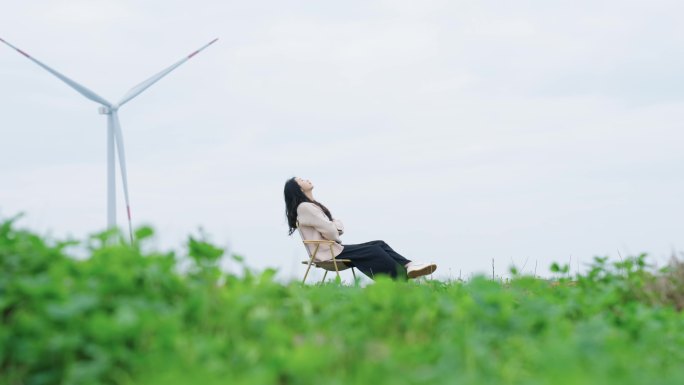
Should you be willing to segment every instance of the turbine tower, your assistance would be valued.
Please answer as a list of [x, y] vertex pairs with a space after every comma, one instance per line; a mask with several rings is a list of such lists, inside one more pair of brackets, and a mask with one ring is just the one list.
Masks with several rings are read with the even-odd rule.
[[101, 97], [94, 92], [58, 72], [1, 38], [1, 42], [7, 45], [55, 76], [88, 99], [101, 105], [99, 113], [107, 116], [107, 225], [109, 230], [116, 227], [116, 209], [115, 168], [116, 158], [118, 158], [127, 213], [129, 233], [132, 242], [133, 238], [131, 213], [128, 189], [123, 136], [118, 116], [118, 111], [121, 107], [181, 65], [218, 40], [218, 38], [213, 40], [184, 58], [134, 87], [124, 95], [118, 103], [114, 104]]

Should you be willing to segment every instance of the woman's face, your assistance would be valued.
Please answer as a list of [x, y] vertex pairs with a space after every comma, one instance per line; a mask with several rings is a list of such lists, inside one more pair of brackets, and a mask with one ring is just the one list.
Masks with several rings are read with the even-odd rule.
[[297, 177], [295, 180], [300, 187], [303, 192], [311, 191], [313, 189], [313, 185], [309, 180]]

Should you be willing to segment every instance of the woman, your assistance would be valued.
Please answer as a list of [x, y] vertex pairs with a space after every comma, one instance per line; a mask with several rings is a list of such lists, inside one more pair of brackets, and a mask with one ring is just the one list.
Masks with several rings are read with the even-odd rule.
[[[333, 240], [332, 253], [336, 259], [347, 259], [352, 261], [352, 265], [371, 278], [380, 275], [388, 275], [393, 278], [414, 278], [430, 274], [438, 267], [434, 264], [415, 263], [401, 256], [383, 241], [373, 241], [360, 244], [343, 245], [339, 237], [343, 232], [343, 224], [338, 220], [333, 218], [329, 210], [323, 205], [315, 200], [312, 193], [313, 185], [309, 180], [293, 177], [286, 182], [284, 190], [285, 203], [290, 235], [299, 227], [304, 238], [308, 240]], [[321, 244], [316, 255], [317, 260], [326, 260], [332, 259], [330, 246]], [[314, 253], [314, 245], [306, 245], [309, 249], [310, 253]]]

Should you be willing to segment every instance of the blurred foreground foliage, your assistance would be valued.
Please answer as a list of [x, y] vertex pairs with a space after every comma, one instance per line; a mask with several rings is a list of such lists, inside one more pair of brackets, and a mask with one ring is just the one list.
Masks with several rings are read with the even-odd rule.
[[237, 256], [233, 259], [242, 269], [240, 274], [225, 273], [217, 267], [225, 252], [202, 237], [190, 237], [184, 255], [146, 251], [145, 243], [154, 234], [150, 228], [139, 228], [134, 245], [108, 241], [119, 234], [101, 233], [78, 245], [89, 249], [89, 257], [77, 259], [66, 253], [76, 243], [51, 241], [16, 226], [13, 219], [0, 224], [0, 384], [270, 384], [679, 384], [684, 384], [684, 268], [676, 260], [665, 270], [652, 272], [644, 255], [615, 263], [597, 257], [587, 274], [570, 279], [561, 265], [551, 269], [560, 276], [552, 281], [517, 275], [505, 283], [477, 277], [467, 282], [394, 282], [381, 279], [366, 287], [331, 284], [315, 286], [276, 282], [274, 271], [253, 272]]

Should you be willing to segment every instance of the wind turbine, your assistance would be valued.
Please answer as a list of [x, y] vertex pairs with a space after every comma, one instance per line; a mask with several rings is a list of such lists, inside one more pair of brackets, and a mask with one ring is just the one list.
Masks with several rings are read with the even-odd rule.
[[133, 239], [130, 203], [129, 199], [123, 136], [118, 116], [118, 111], [121, 107], [181, 65], [218, 40], [218, 37], [184, 58], [134, 87], [126, 93], [118, 103], [114, 104], [101, 97], [94, 92], [65, 76], [34, 58], [8, 42], [0, 38], [1, 42], [16, 50], [21, 54], [58, 78], [85, 97], [101, 105], [98, 109], [99, 113], [107, 116], [107, 221], [108, 229], [116, 228], [116, 202], [115, 179], [115, 163], [118, 156], [126, 207], [130, 239]]

